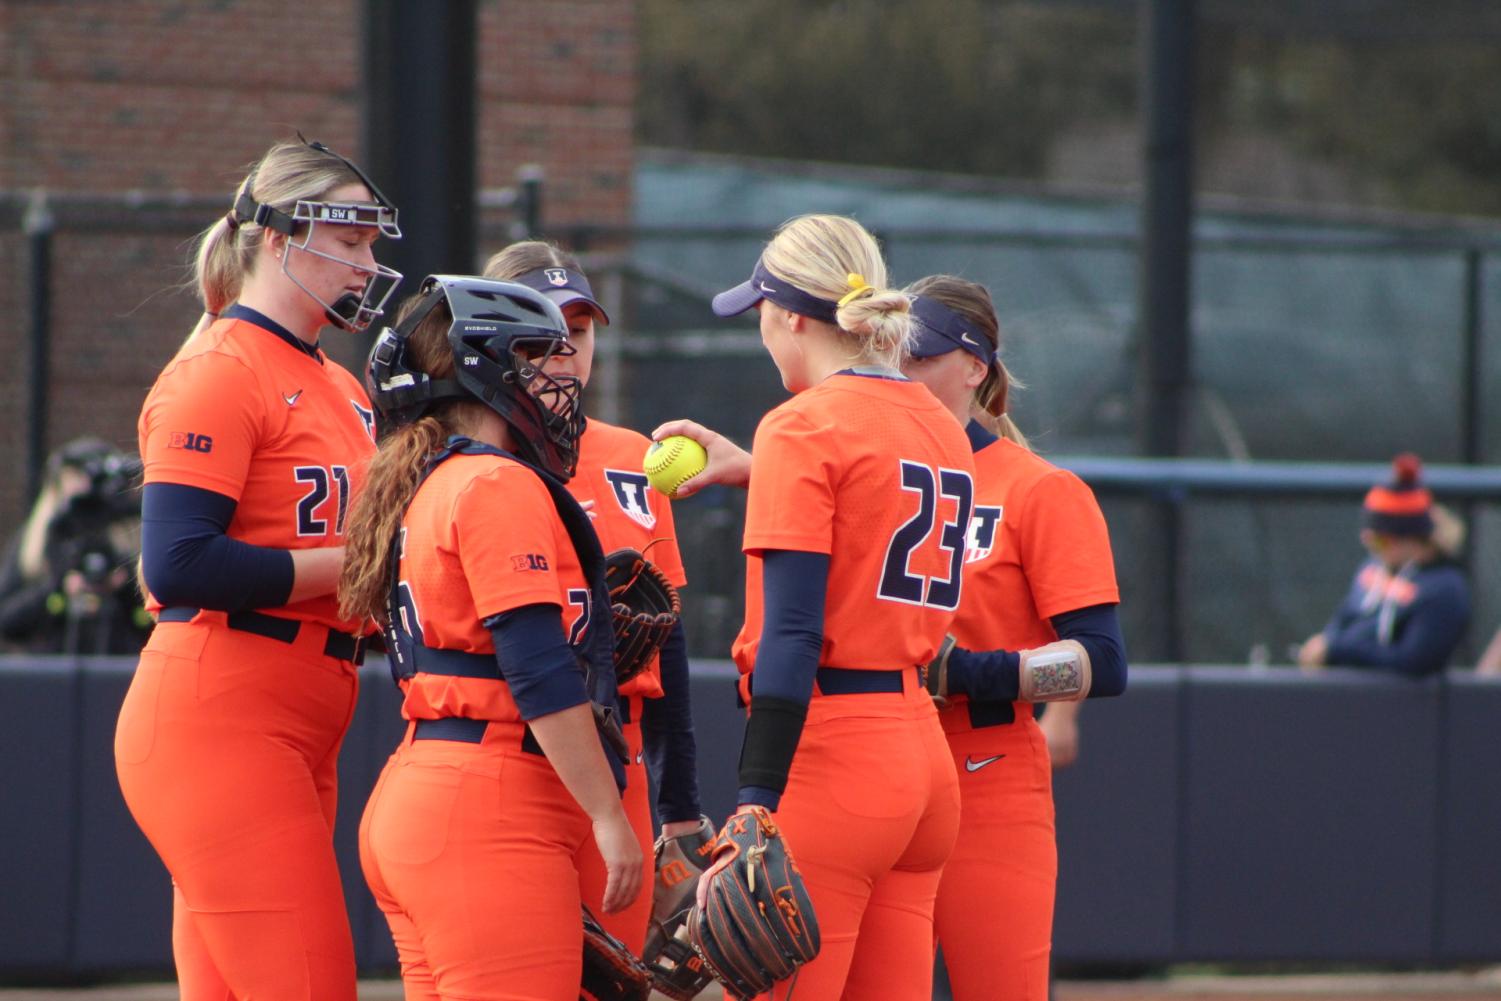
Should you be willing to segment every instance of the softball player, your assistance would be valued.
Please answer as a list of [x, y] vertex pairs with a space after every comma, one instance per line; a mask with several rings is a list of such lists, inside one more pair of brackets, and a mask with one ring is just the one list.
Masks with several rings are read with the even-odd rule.
[[239, 187], [232, 209], [200, 237], [196, 272], [206, 311], [200, 330], [167, 366], [148, 395], [138, 425], [144, 463], [142, 570], [150, 609], [159, 617], [121, 709], [114, 751], [125, 802], [170, 871], [174, 885], [174, 954], [183, 998], [350, 999], [356, 997], [352, 943], [333, 845], [337, 751], [354, 708], [364, 619], [339, 615], [334, 597], [348, 506], [372, 451], [373, 410], [360, 383], [318, 349], [320, 327], [361, 330], [379, 311], [399, 275], [374, 263], [371, 246], [379, 236], [399, 237], [396, 211], [355, 165], [318, 144], [287, 142], [271, 148]]
[[[981, 285], [939, 275], [912, 285], [915, 335], [905, 373], [931, 390], [953, 416], [965, 424], [977, 471], [976, 501], [966, 541], [964, 598], [950, 632], [959, 645], [946, 658], [947, 705], [940, 714], [958, 773], [963, 804], [959, 839], [939, 885], [935, 926], [956, 1001], [1001, 997], [1018, 1001], [1046, 1001], [1057, 862], [1049, 755], [1043, 734], [1034, 719], [1033, 701], [1119, 695], [1127, 681], [1124, 650], [1115, 610], [1119, 600], [1106, 525], [1091, 492], [1077, 477], [1035, 456], [1006, 414], [1008, 376], [997, 355], [999, 326], [989, 294]], [[1049, 686], [1049, 680], [1072, 671], [1079, 684]]]
[[[645, 882], [651, 882], [652, 813], [647, 773], [650, 768], [657, 795], [656, 810], [667, 838], [697, 830], [700, 816], [685, 634], [680, 620], [658, 656], [643, 673], [619, 687], [623, 731], [630, 751], [624, 803], [643, 850]], [[676, 540], [671, 505], [649, 487], [640, 465], [651, 442], [639, 433], [590, 418], [579, 439], [578, 469], [567, 488], [590, 514], [605, 552], [626, 546], [646, 553], [676, 587], [683, 588], [686, 578]], [[493, 255], [485, 267], [485, 277], [515, 281], [538, 291], [560, 308], [569, 326], [568, 338], [574, 353], [554, 356], [549, 371], [571, 376], [587, 388], [593, 365], [596, 325], [610, 322], [576, 259], [547, 242], [527, 241], [514, 244]], [[631, 907], [613, 914], [601, 914], [606, 869], [597, 853], [587, 846], [583, 863], [583, 897], [606, 929], [640, 954], [653, 901], [649, 894], [641, 894]]]
[[884, 288], [887, 273], [874, 239], [852, 219], [806, 215], [784, 225], [767, 246], [749, 281], [714, 298], [714, 311], [723, 317], [758, 308], [762, 338], [793, 398], [767, 414], [755, 434], [744, 544], [747, 556], [746, 621], [733, 649], [750, 715], [741, 755], [739, 803], [773, 809], [807, 883], [822, 935], [822, 951], [795, 980], [798, 997], [930, 998], [932, 909], [942, 866], [952, 849], [959, 821], [957, 780], [937, 716], [918, 675], [941, 643], [959, 604], [965, 537], [973, 499], [973, 462], [963, 432], [927, 391], [898, 372], [909, 334], [907, 298]]
[[385, 767], [367, 806], [360, 830], [361, 866], [396, 942], [407, 998], [574, 1000], [581, 979], [580, 857], [591, 836], [608, 874], [601, 905], [612, 912], [631, 904], [642, 884], [643, 853], [620, 800], [618, 777], [596, 730], [596, 709], [615, 702], [607, 604], [584, 567], [602, 559], [587, 517], [562, 485], [577, 461], [579, 379], [547, 372], [551, 357], [570, 352], [566, 323], [555, 305], [525, 286], [477, 278], [434, 276], [374, 347], [370, 376], [377, 407], [399, 426], [383, 441], [351, 520], [349, 550], [339, 594], [344, 611], [385, 620], [394, 671], [403, 689], [407, 734]]

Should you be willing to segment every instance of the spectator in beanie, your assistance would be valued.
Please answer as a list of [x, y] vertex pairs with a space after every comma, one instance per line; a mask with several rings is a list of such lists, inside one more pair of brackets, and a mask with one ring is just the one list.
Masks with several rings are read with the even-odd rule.
[[1436, 505], [1421, 479], [1422, 466], [1418, 456], [1405, 453], [1394, 458], [1392, 483], [1374, 486], [1364, 498], [1361, 541], [1371, 556], [1357, 571], [1347, 596], [1323, 631], [1309, 638], [1299, 649], [1298, 662], [1305, 669], [1339, 666], [1379, 668], [1418, 678], [1440, 671], [1450, 660], [1470, 620], [1470, 597], [1466, 577], [1455, 559], [1465, 531], [1456, 517]]

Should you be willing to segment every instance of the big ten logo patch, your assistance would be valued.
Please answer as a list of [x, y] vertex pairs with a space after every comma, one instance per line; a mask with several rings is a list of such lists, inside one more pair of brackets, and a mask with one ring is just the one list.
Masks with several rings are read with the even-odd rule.
[[545, 571], [549, 569], [547, 558], [541, 554], [515, 554], [510, 557], [513, 571], [518, 572]]
[[213, 444], [211, 436], [192, 432], [170, 432], [168, 447], [172, 449], [178, 449], [202, 453], [208, 453], [212, 451]]
[[966, 540], [966, 563], [973, 563], [984, 559], [991, 554], [995, 544], [1002, 518], [1003, 508], [999, 506], [976, 506], [971, 519]]
[[648, 529], [654, 528], [657, 520], [647, 501], [648, 481], [644, 473], [610, 469], [604, 469], [604, 475], [621, 510], [634, 521]]

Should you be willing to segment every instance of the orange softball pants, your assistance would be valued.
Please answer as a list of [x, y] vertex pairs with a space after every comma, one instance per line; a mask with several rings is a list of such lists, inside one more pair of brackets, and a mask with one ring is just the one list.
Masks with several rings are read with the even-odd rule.
[[357, 700], [355, 665], [323, 655], [326, 629], [305, 624], [292, 644], [225, 627], [222, 616], [213, 621], [160, 623], [151, 635], [121, 709], [115, 743], [117, 772], [126, 804], [167, 867], [174, 884], [174, 954], [183, 1001], [222, 1001], [260, 999], [354, 1001], [356, 994], [352, 939], [333, 844], [337, 753]]
[[932, 912], [942, 870], [958, 835], [960, 800], [953, 763], [930, 697], [911, 670], [902, 672], [903, 692], [820, 696], [813, 700], [776, 818], [810, 894], [821, 935], [820, 955], [771, 992], [772, 998], [823, 1001], [838, 998], [891, 1001], [929, 1001], [932, 995]]
[[1008, 1001], [1047, 1001], [1057, 863], [1050, 763], [1045, 739], [1037, 723], [1027, 715], [1010, 724], [948, 734], [962, 795], [961, 835], [944, 871], [938, 894], [935, 929], [956, 1001], [1004, 998]]
[[523, 749], [524, 723], [490, 722], [478, 744], [454, 739], [416, 739], [415, 723], [384, 768], [362, 818], [359, 841], [363, 873], [392, 931], [408, 1000], [576, 1001], [581, 976], [582, 934], [577, 856], [585, 840], [592, 840], [592, 825], [543, 755]]
[[608, 873], [592, 836], [582, 846], [579, 861], [582, 898], [603, 927], [639, 955], [643, 947], [653, 902], [652, 890], [655, 877], [653, 850], [655, 838], [648, 786], [648, 773], [643, 761], [640, 719], [641, 698], [631, 697], [631, 721], [621, 726], [631, 756], [626, 769], [627, 786], [622, 798], [628, 819], [643, 849], [642, 891], [628, 907], [621, 911], [606, 914], [601, 907]]

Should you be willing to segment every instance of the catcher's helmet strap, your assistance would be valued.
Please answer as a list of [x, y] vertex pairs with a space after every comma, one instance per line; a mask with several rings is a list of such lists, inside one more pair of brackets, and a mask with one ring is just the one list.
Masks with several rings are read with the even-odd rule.
[[407, 423], [426, 411], [428, 404], [451, 399], [465, 399], [473, 396], [455, 379], [435, 379], [408, 364], [406, 356], [406, 345], [411, 334], [445, 296], [441, 286], [425, 284], [419, 293], [422, 297], [415, 308], [398, 323], [383, 330], [372, 347], [367, 367], [367, 387], [373, 401], [382, 414], [400, 423]]
[[[386, 236], [397, 239], [402, 236], [397, 222], [398, 210], [357, 164], [318, 141], [309, 141], [298, 131], [297, 138], [308, 148], [338, 160], [354, 174], [371, 194], [375, 206], [342, 206], [334, 211], [324, 211], [317, 219], [303, 220], [378, 226]], [[237, 223], [249, 222], [291, 236], [298, 220], [293, 216], [270, 205], [257, 202], [252, 194], [256, 173], [253, 169], [236, 199], [231, 215]]]
[[442, 284], [428, 277], [419, 290], [420, 298], [418, 305], [393, 328], [394, 333], [404, 342], [437, 305], [446, 298], [446, 290]]
[[259, 203], [249, 194], [248, 189], [241, 192], [235, 201], [234, 216], [241, 223], [250, 222], [290, 236], [295, 228], [292, 216], [275, 208], [268, 203]]
[[309, 141], [298, 132], [298, 138], [311, 149], [323, 153], [340, 161], [353, 172], [370, 192], [375, 202], [383, 208], [390, 210], [394, 223], [396, 208], [364, 171], [354, 162], [332, 150], [320, 141]]
[[[429, 461], [424, 476], [429, 475], [438, 464], [455, 454], [496, 455], [521, 462], [534, 472], [547, 488], [576, 552], [585, 578], [589, 585], [593, 607], [604, 617], [612, 605], [605, 581], [605, 557], [590, 519], [564, 484], [555, 477], [519, 456], [466, 437], [454, 436]], [[595, 621], [606, 623], [587, 630], [578, 654], [585, 672], [586, 687], [592, 702], [608, 710], [616, 711], [618, 696], [613, 661], [613, 634], [606, 617]], [[623, 766], [616, 775], [624, 783]], [[612, 767], [622, 764], [610, 755]]]

